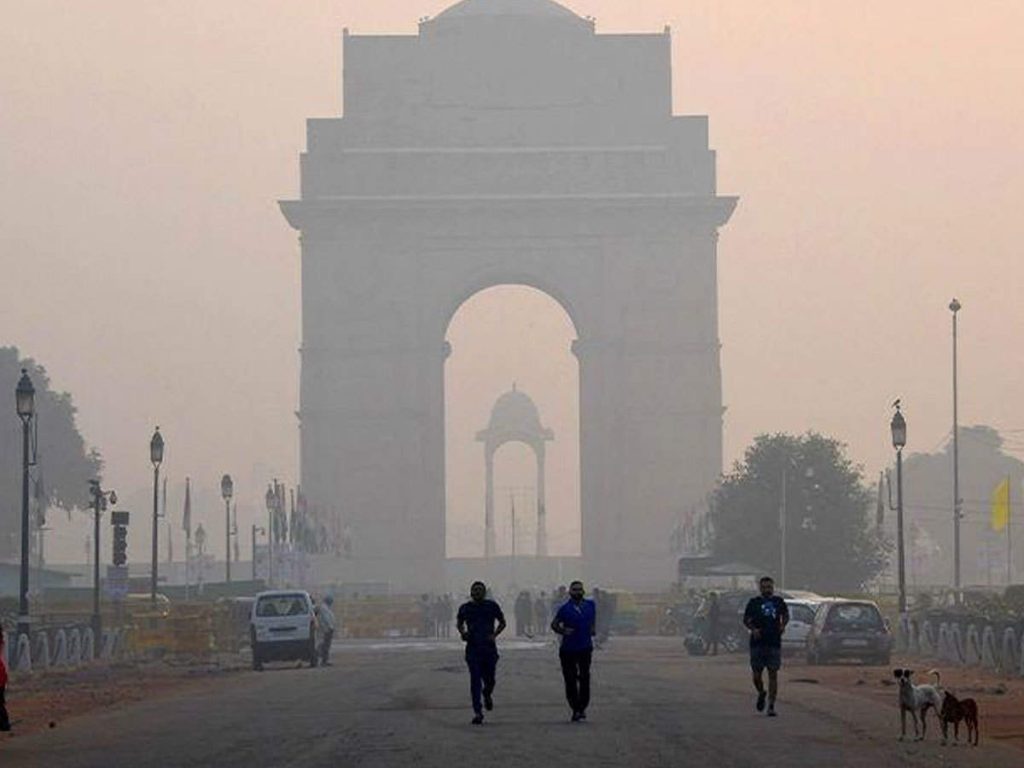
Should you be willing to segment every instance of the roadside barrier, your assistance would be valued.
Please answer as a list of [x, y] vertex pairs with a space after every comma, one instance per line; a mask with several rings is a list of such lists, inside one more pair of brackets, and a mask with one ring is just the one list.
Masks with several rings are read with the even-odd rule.
[[926, 619], [916, 629], [913, 621], [901, 622], [897, 646], [900, 652], [910, 655], [936, 658], [953, 665], [985, 668], [1000, 672], [1005, 675], [1024, 677], [1024, 633], [1019, 633], [1015, 627], [1005, 627], [1000, 635], [995, 627], [989, 624], [970, 624], [965, 626], [957, 622], [940, 622], [937, 629]]

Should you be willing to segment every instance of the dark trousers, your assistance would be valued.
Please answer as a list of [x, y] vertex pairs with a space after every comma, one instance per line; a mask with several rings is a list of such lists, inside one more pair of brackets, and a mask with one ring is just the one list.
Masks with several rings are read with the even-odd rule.
[[498, 657], [497, 652], [477, 651], [472, 651], [466, 653], [466, 661], [470, 675], [470, 689], [473, 711], [478, 714], [482, 714], [481, 691], [485, 695], [489, 695], [493, 692], [495, 685], [496, 668]]
[[0, 686], [0, 731], [11, 731], [11, 726], [7, 710], [5, 704], [5, 686]]
[[585, 712], [590, 700], [590, 673], [592, 650], [576, 651], [560, 650], [559, 655], [564, 682], [566, 699], [573, 712]]
[[329, 660], [330, 651], [333, 639], [334, 631], [332, 630], [324, 630], [323, 637], [320, 648], [321, 664], [324, 665], [328, 664]]

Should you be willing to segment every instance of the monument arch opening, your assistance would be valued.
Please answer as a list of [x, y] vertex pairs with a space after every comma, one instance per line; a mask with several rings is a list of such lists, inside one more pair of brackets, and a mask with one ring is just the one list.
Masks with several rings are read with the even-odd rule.
[[579, 365], [572, 351], [577, 329], [564, 306], [545, 292], [523, 284], [502, 284], [477, 291], [459, 305], [445, 333], [450, 353], [445, 368], [445, 419], [447, 551], [448, 557], [510, 556], [514, 530], [517, 555], [580, 555], [579, 466]]

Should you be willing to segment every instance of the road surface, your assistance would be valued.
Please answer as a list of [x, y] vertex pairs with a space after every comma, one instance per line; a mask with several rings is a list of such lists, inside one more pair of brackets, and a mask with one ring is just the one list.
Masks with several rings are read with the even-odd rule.
[[960, 765], [996, 768], [1024, 765], [1022, 752], [990, 742], [977, 749], [940, 747], [936, 734], [926, 743], [897, 742], [897, 710], [797, 680], [811, 676], [811, 668], [784, 669], [778, 719], [757, 714], [742, 657], [691, 658], [674, 639], [614, 638], [609, 647], [594, 654], [594, 697], [586, 723], [570, 724], [553, 646], [512, 640], [503, 646], [494, 709], [483, 726], [469, 725], [468, 679], [457, 643], [336, 643], [330, 668], [312, 669], [283, 665], [213, 681], [140, 704], [98, 712], [60, 723], [57, 728], [0, 744], [0, 764], [5, 768], [36, 766], [126, 768], [189, 766], [243, 767], [370, 766], [431, 768], [463, 765], [512, 766], [571, 765], [649, 767], [661, 766], [768, 767], [829, 766], [859, 767]]

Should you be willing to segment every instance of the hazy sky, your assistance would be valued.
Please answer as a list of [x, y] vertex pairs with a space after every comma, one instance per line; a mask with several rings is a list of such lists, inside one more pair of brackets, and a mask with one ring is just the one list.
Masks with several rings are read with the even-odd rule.
[[[234, 473], [243, 525], [268, 476], [295, 477], [299, 325], [298, 242], [276, 209], [276, 199], [296, 196], [305, 117], [339, 114], [341, 31], [413, 33], [416, 19], [445, 8], [444, 0], [174, 0], [0, 0], [0, 257], [5, 289], [0, 311], [0, 343], [14, 344], [46, 365], [57, 387], [73, 392], [85, 436], [105, 454], [109, 485], [127, 491], [149, 483], [148, 440], [155, 423], [167, 434], [167, 472], [176, 484], [188, 473], [203, 488], [214, 489], [222, 471]], [[573, 11], [597, 17], [599, 32], [674, 30], [675, 111], [709, 115], [722, 192], [742, 197], [719, 250], [727, 460], [732, 462], [759, 431], [815, 429], [841, 437], [871, 474], [889, 459], [888, 404], [903, 397], [913, 450], [933, 450], [950, 428], [949, 298], [961, 299], [962, 420], [1023, 429], [1024, 229], [1024, 58], [1020, 44], [1024, 2], [872, 1], [566, 0]], [[465, 338], [462, 355], [535, 337], [516, 333], [528, 319], [564, 329], [565, 317], [513, 299], [489, 338]], [[464, 419], [477, 428], [508, 378], [503, 370]], [[564, 480], [552, 513], [567, 530], [575, 485]], [[81, 537], [64, 527], [52, 541], [79, 554]], [[217, 503], [212, 490], [202, 495], [198, 516], [213, 519]], [[572, 424], [573, 414], [544, 413], [552, 424]], [[478, 444], [465, 464], [456, 471], [478, 471]], [[571, 407], [563, 395], [541, 410]]]

